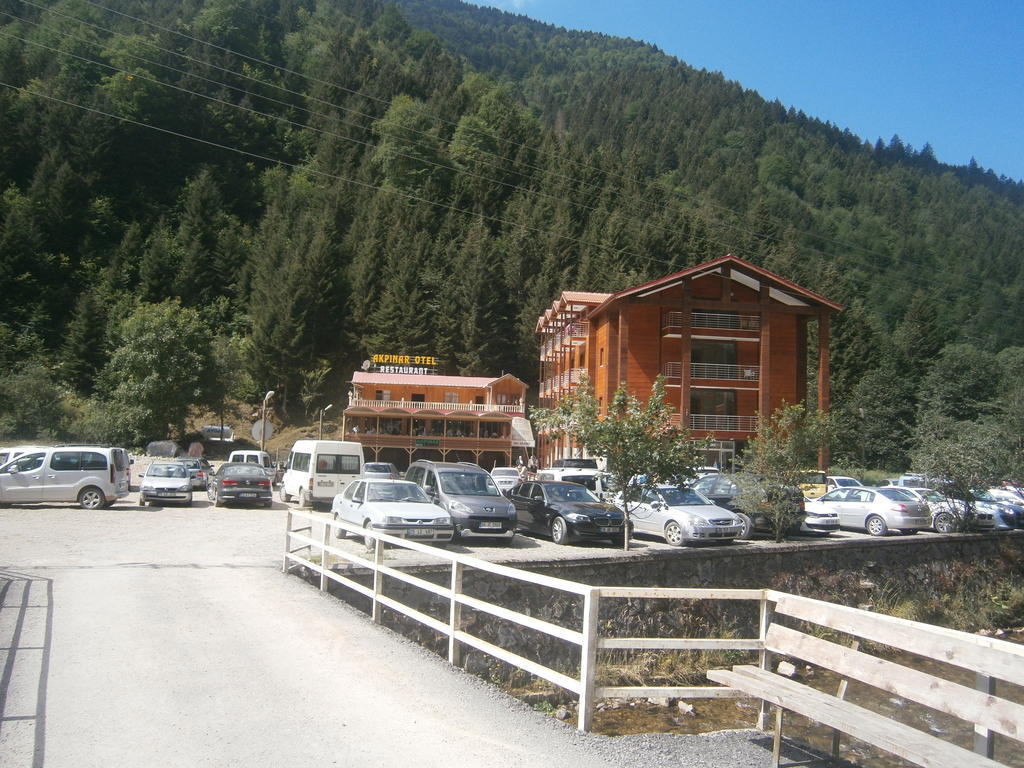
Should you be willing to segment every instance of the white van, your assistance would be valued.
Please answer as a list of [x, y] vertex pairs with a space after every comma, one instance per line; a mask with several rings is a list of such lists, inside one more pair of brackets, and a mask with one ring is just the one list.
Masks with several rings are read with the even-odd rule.
[[264, 451], [254, 450], [238, 450], [230, 452], [227, 462], [254, 463], [258, 464], [266, 470], [270, 471], [272, 467], [270, 457], [268, 453]]
[[363, 450], [360, 442], [318, 440], [299, 440], [293, 444], [282, 480], [280, 495], [282, 501], [290, 502], [293, 497], [297, 499], [300, 506], [330, 505], [335, 495], [341, 493], [349, 483], [359, 479], [363, 463]]
[[53, 447], [34, 447], [0, 467], [0, 503], [11, 504], [49, 502], [76, 502], [85, 509], [101, 509], [129, 494], [129, 455], [123, 448], [82, 445], [62, 445]]

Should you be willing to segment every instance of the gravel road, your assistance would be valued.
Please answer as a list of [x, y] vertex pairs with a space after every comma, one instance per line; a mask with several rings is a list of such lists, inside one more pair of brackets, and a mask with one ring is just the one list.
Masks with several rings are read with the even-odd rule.
[[69, 505], [0, 508], [0, 639], [4, 661], [0, 693], [0, 767], [197, 766], [497, 766], [745, 768], [770, 764], [770, 739], [751, 730], [688, 736], [663, 735], [612, 737], [584, 734], [532, 709], [370, 621], [354, 609], [279, 571], [284, 538], [284, 504], [272, 510], [214, 509], [198, 496], [193, 508], [138, 508], [134, 494], [111, 508], [90, 513]]

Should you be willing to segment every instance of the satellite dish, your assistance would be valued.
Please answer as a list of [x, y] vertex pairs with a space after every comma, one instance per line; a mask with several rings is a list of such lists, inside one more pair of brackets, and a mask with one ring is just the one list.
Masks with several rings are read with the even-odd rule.
[[365, 360], [364, 360], [361, 366], [362, 370], [367, 371], [369, 370], [372, 365], [372, 364], [371, 360], [367, 359]]
[[[274, 428], [272, 422], [261, 419], [254, 423], [251, 430], [251, 434], [254, 440], [267, 440], [274, 434]], [[261, 436], [261, 430], [262, 432], [262, 439]]]

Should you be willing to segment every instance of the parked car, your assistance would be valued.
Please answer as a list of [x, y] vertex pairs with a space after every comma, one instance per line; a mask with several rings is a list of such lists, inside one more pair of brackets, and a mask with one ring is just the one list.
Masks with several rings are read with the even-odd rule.
[[281, 500], [287, 503], [294, 497], [302, 508], [333, 504], [333, 498], [360, 477], [363, 464], [363, 450], [360, 442], [350, 441], [316, 440], [296, 440], [292, 447], [279, 491]]
[[996, 505], [999, 513], [1007, 524], [1013, 528], [1024, 527], [1024, 502], [1017, 501], [1011, 492], [1000, 489], [974, 490], [974, 497], [980, 501]]
[[828, 491], [826, 473], [820, 470], [808, 470], [801, 473], [801, 477], [799, 487], [806, 499], [811, 499], [818, 498]]
[[[756, 515], [752, 518], [737, 505], [740, 488], [733, 475], [721, 474], [704, 476], [690, 485], [715, 504], [734, 512], [745, 520], [746, 527], [740, 538], [748, 538], [756, 532], [771, 532], [771, 525], [763, 514]], [[839, 529], [839, 519], [835, 513], [824, 508], [812, 507], [805, 502], [802, 492], [798, 489], [792, 489], [791, 494], [794, 515], [799, 514], [803, 515], [799, 524], [792, 527], [788, 532], [792, 535], [809, 535], [826, 536]]]
[[[644, 491], [639, 502], [630, 512], [630, 520], [636, 532], [654, 535], [662, 538], [673, 547], [700, 541], [732, 541], [742, 536], [747, 527], [745, 519], [725, 508], [716, 505], [696, 490], [668, 485], [660, 485]], [[622, 507], [621, 496], [617, 504]]]
[[840, 527], [864, 530], [874, 536], [885, 536], [890, 529], [897, 529], [904, 533], [912, 533], [932, 527], [932, 516], [927, 504], [899, 488], [871, 488], [859, 486], [838, 488], [815, 500], [807, 502], [807, 509], [825, 510], [837, 513]]
[[602, 501], [610, 500], [616, 493], [614, 480], [611, 474], [603, 471], [587, 469], [563, 468], [565, 469], [549, 469], [538, 472], [535, 479], [542, 481], [558, 481], [575, 483], [584, 486]]
[[179, 503], [185, 505], [191, 505], [193, 499], [192, 480], [188, 466], [180, 462], [153, 462], [140, 479], [139, 498], [140, 507], [148, 503], [153, 504]]
[[175, 460], [179, 463], [185, 466], [189, 473], [193, 490], [205, 490], [207, 487], [207, 480], [209, 476], [213, 472], [213, 468], [209, 461], [201, 457], [182, 457]]
[[262, 467], [268, 471], [271, 467], [271, 460], [269, 455], [266, 451], [254, 450], [237, 450], [230, 453], [227, 460], [230, 463], [254, 463]]
[[827, 490], [832, 490], [839, 487], [843, 487], [862, 486], [861, 482], [855, 478], [848, 476], [835, 476], [829, 475], [827, 478]]
[[42, 502], [76, 502], [85, 509], [98, 509], [108, 506], [129, 493], [129, 455], [123, 448], [91, 445], [62, 445], [49, 447], [35, 447], [0, 467], [0, 503], [12, 504]]
[[431, 500], [445, 509], [453, 520], [456, 538], [480, 537], [510, 540], [514, 537], [517, 525], [516, 508], [500, 491], [488, 472], [475, 465], [469, 464], [419, 460], [412, 463], [404, 478], [420, 486]]
[[[369, 549], [375, 545], [374, 533], [385, 533], [393, 536], [444, 545], [453, 540], [454, 530], [451, 516], [441, 507], [433, 502], [419, 486], [410, 481], [387, 479], [361, 479], [348, 486], [344, 492], [334, 497], [331, 508], [334, 519], [351, 523], [365, 529], [364, 542]], [[337, 538], [346, 538], [347, 530], [335, 528]]]
[[522, 481], [522, 476], [519, 469], [515, 467], [494, 467], [491, 471], [491, 476], [498, 488], [505, 494]]
[[20, 445], [7, 448], [0, 448], [0, 467], [28, 452], [34, 450], [45, 450], [45, 446]]
[[[948, 497], [935, 490], [927, 488], [899, 487], [900, 491], [912, 494], [927, 505], [932, 517], [932, 529], [940, 533], [952, 533], [959, 531], [959, 521], [966, 515], [967, 505], [962, 499]], [[997, 524], [995, 514], [986, 506], [979, 506], [976, 502], [974, 513], [973, 527], [979, 530], [991, 530], [996, 528]]]
[[268, 508], [272, 506], [272, 480], [266, 469], [254, 463], [244, 462], [230, 462], [221, 465], [211, 477], [206, 490], [208, 499], [216, 506], [222, 506], [234, 502], [242, 502], [261, 505]]
[[624, 538], [624, 514], [616, 506], [602, 502], [583, 486], [573, 483], [557, 481], [529, 481], [518, 484], [508, 493], [515, 507], [519, 529], [551, 536], [556, 544], [566, 544], [579, 539], [604, 538], [622, 546]]
[[387, 462], [365, 462], [360, 474], [361, 478], [388, 479], [400, 479], [401, 476], [394, 463]]

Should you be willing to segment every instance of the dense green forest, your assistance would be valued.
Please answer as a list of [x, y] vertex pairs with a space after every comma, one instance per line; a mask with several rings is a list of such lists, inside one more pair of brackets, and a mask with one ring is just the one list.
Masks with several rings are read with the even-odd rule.
[[266, 389], [278, 390], [282, 410], [297, 420], [339, 396], [355, 367], [373, 350], [437, 355], [452, 374], [514, 373], [528, 382], [537, 381], [536, 317], [562, 289], [616, 290], [729, 252], [753, 261], [847, 306], [834, 323], [833, 401], [839, 430], [833, 455], [873, 466], [905, 467], [923, 436], [1014, 417], [1020, 369], [1024, 187], [987, 169], [941, 165], [929, 149], [869, 140], [761, 97], [718, 74], [696, 70], [644, 43], [562, 29], [452, 0], [248, 0], [0, 0], [0, 353], [3, 357], [0, 438], [109, 439], [133, 445], [183, 429], [189, 408], [238, 399], [257, 402]]

